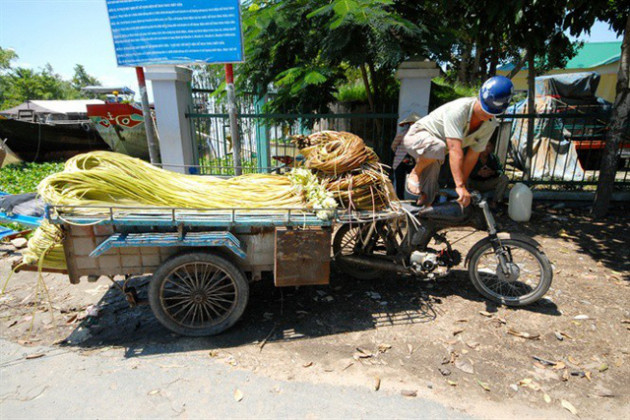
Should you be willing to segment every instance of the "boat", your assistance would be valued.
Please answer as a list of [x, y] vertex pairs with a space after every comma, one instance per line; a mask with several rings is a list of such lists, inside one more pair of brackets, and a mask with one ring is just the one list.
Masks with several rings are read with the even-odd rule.
[[109, 148], [87, 117], [87, 106], [104, 103], [99, 100], [29, 100], [15, 107], [0, 112], [0, 139], [6, 140], [6, 145], [20, 160], [30, 162], [42, 162], [54, 160], [64, 160], [81, 153], [96, 150], [108, 150]]
[[105, 95], [106, 99], [103, 104], [95, 104], [87, 106], [87, 114], [104, 141], [116, 152], [143, 159], [149, 161], [149, 156], [143, 110], [133, 102], [134, 91], [126, 87], [110, 87], [90, 86], [82, 89], [84, 93], [101, 96]]

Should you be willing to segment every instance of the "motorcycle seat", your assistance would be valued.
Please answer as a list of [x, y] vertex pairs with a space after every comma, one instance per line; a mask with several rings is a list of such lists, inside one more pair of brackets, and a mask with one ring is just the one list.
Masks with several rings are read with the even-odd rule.
[[403, 202], [403, 207], [413, 215], [420, 219], [427, 219], [444, 221], [459, 222], [464, 220], [471, 215], [471, 205], [464, 209], [455, 201], [449, 201], [451, 202], [440, 203], [436, 203], [430, 206], [418, 206], [413, 203]]

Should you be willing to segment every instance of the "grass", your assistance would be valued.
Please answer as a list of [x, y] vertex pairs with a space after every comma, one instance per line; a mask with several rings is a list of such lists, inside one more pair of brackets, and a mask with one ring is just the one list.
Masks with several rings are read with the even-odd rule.
[[4, 167], [0, 168], [0, 190], [12, 194], [19, 194], [31, 192], [36, 192], [37, 186], [43, 179], [49, 175], [62, 171], [64, 164], [63, 162], [43, 163], [22, 163], [9, 164]]
[[450, 82], [442, 78], [436, 78], [432, 80], [431, 94], [429, 104], [429, 111], [431, 111], [446, 103], [462, 97], [470, 97], [477, 96], [479, 91], [479, 87], [470, 87]]

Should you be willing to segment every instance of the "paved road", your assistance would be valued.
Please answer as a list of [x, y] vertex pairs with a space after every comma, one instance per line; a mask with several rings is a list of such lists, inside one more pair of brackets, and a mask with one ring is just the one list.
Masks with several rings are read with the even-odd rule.
[[[4, 419], [15, 418], [112, 418], [131, 417], [135, 418], [162, 417], [194, 418], [205, 417], [238, 418], [248, 417], [349, 418], [446, 418], [461, 419], [469, 417], [431, 401], [362, 388], [274, 380], [254, 373], [238, 370], [198, 353], [182, 353], [156, 357], [125, 358], [118, 349], [105, 349], [85, 356], [70, 348], [28, 348], [0, 339], [0, 417]], [[244, 397], [239, 403], [234, 396], [238, 388]], [[26, 359], [26, 355], [35, 355], [45, 353], [41, 358]]]

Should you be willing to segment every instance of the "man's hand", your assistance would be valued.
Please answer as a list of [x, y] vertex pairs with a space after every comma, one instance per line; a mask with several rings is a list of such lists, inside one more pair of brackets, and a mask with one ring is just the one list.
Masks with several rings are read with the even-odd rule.
[[459, 197], [456, 201], [464, 208], [471, 204], [471, 196], [469, 192], [465, 186], [460, 186], [462, 187], [456, 187], [456, 191]]

